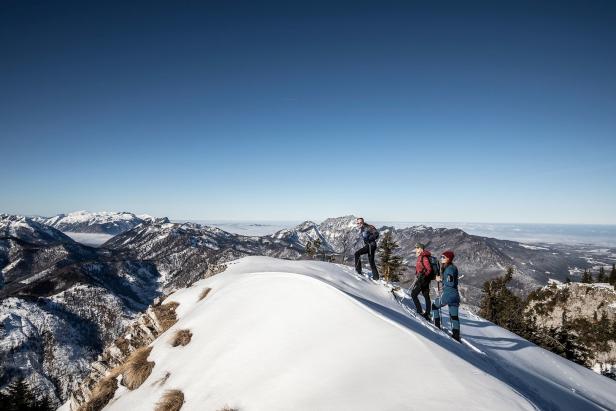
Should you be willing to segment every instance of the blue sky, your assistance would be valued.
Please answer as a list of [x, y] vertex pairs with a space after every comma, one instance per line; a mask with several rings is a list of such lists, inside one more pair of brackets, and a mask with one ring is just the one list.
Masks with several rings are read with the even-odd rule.
[[48, 215], [75, 210], [124, 210], [183, 219], [295, 220], [316, 219], [353, 213], [378, 221], [458, 221], [616, 224], [616, 3], [608, 1], [576, 2], [499, 2], [366, 2], [293, 4], [225, 2], [178, 3], [50, 2], [6, 1], [0, 2], [0, 150], [3, 176], [0, 180], [0, 212]]

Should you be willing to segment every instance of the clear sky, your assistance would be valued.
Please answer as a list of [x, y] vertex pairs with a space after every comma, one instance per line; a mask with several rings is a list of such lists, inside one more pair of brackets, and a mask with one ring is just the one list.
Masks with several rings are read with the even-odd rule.
[[0, 212], [47, 215], [82, 209], [128, 211], [181, 219], [304, 220], [355, 213], [371, 220], [584, 223], [616, 223], [616, 1], [502, 2], [296, 2], [274, 3], [227, 1], [205, 2], [81, 2], [0, 0]]

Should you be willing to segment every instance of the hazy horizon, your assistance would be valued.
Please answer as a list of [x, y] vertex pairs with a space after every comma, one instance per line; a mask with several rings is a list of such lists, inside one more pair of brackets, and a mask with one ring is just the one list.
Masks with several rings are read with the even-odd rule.
[[[209, 222], [218, 223], [288, 223], [298, 224], [307, 221], [312, 221], [316, 223], [320, 223], [329, 218], [337, 218], [352, 215], [357, 217], [364, 215], [348, 213], [319, 218], [281, 219], [239, 218], [196, 218], [174, 217], [167, 215], [156, 215], [145, 212], [137, 212], [126, 209], [110, 210], [99, 210], [95, 211], [82, 209], [76, 209], [73, 211], [67, 211], [50, 214], [42, 214], [38, 213], [30, 214], [15, 212], [0, 211], [0, 214], [21, 215], [28, 217], [51, 217], [62, 214], [66, 215], [78, 212], [88, 212], [92, 213], [109, 212], [116, 213], [127, 212], [136, 215], [148, 215], [158, 218], [167, 218], [171, 221], [176, 222], [186, 222], [205, 223]], [[379, 223], [384, 225], [396, 223], [409, 224], [481, 224], [504, 225], [532, 225], [575, 226], [616, 226], [616, 223], [580, 223], [576, 222], [568, 223], [551, 222], [497, 221], [466, 221], [462, 220], [454, 221], [449, 221], [445, 220], [441, 221], [413, 219], [393, 219], [389, 220], [371, 219], [365, 216], [366, 221]]]
[[616, 224], [616, 75], [616, 1], [535, 2], [291, 2], [61, 2], [7, 1], [0, 4], [0, 143], [4, 173], [0, 183], [0, 209], [13, 213], [52, 215], [67, 209], [125, 209], [177, 218], [288, 220], [319, 219], [351, 212], [373, 220], [484, 221], [566, 224]]

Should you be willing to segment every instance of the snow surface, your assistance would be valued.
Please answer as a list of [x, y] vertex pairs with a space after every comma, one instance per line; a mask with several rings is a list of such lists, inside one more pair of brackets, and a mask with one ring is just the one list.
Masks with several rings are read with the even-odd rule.
[[65, 234], [75, 241], [85, 245], [96, 247], [101, 245], [113, 237], [113, 235], [101, 233], [93, 233], [71, 232], [66, 231]]
[[[106, 410], [151, 410], [166, 389], [181, 389], [185, 396], [184, 410], [218, 410], [226, 405], [243, 410], [401, 410], [416, 409], [449, 410], [573, 410], [616, 409], [616, 383], [589, 370], [551, 353], [487, 321], [461, 310], [462, 333], [466, 344], [458, 343], [414, 316], [411, 310], [397, 302], [387, 287], [355, 275], [351, 267], [312, 261], [292, 261], [263, 257], [246, 257], [230, 264], [226, 271], [171, 294], [164, 302], [177, 301], [179, 322], [152, 343], [153, 349], [148, 358], [156, 364], [150, 377], [135, 391], [120, 389]], [[169, 340], [178, 329], [191, 329], [192, 342], [184, 347], [171, 347]], [[213, 288], [207, 298], [198, 302], [199, 293], [206, 287]], [[158, 383], [167, 373], [171, 374], [164, 384]]]
[[538, 246], [526, 244], [520, 243], [519, 245], [524, 248], [532, 250], [549, 250], [549, 248]]
[[135, 218], [134, 214], [126, 212], [109, 212], [105, 211], [101, 212], [89, 212], [84, 210], [72, 212], [66, 215], [62, 214], [51, 218], [47, 220], [47, 224], [52, 226], [60, 223], [64, 224], [85, 223], [89, 225], [108, 223], [124, 220], [125, 221], [131, 221]]

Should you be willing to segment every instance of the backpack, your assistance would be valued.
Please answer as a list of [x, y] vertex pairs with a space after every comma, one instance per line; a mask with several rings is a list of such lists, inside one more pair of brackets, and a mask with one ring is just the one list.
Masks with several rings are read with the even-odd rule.
[[379, 233], [377, 229], [372, 225], [368, 225], [366, 232], [367, 232], [366, 241], [371, 242], [375, 242], [377, 241], [379, 237]]
[[428, 278], [429, 281], [435, 280], [436, 276], [441, 273], [440, 272], [440, 264], [437, 258], [431, 255], [427, 257], [431, 267], [431, 273]]
[[373, 226], [371, 226], [373, 241], [375, 241], [375, 243], [378, 239], [380, 234], [378, 230]]

